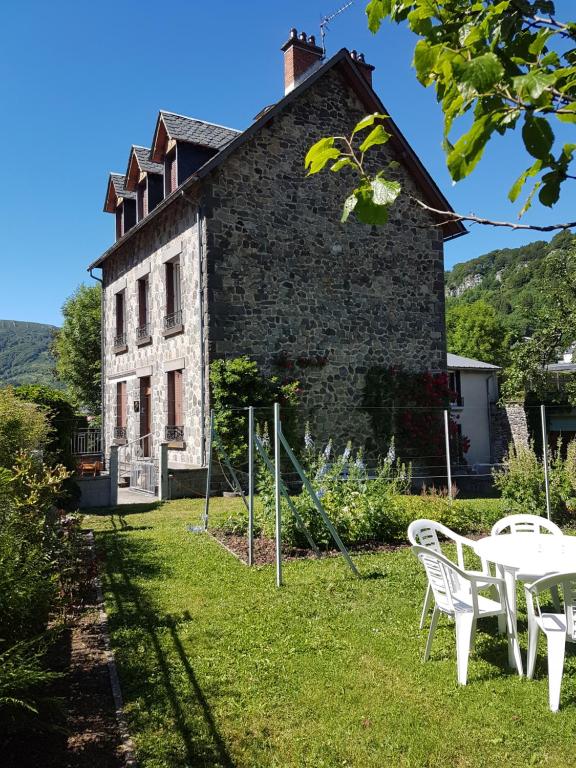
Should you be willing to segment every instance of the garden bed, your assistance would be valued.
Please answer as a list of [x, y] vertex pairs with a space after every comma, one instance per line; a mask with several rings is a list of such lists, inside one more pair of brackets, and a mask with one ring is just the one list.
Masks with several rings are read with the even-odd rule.
[[[210, 532], [213, 537], [229, 551], [236, 556], [243, 562], [248, 563], [248, 546], [247, 537], [228, 533], [221, 529], [216, 529]], [[269, 565], [275, 563], [276, 552], [275, 539], [264, 536], [254, 537], [253, 560], [254, 565]], [[375, 542], [367, 542], [363, 544], [358, 544], [347, 548], [350, 554], [389, 552], [407, 546], [406, 544], [390, 544]], [[318, 558], [310, 548], [291, 547], [285, 545], [282, 549], [282, 560], [290, 560], [313, 559]], [[321, 551], [320, 557], [340, 556], [340, 551], [336, 548]]]

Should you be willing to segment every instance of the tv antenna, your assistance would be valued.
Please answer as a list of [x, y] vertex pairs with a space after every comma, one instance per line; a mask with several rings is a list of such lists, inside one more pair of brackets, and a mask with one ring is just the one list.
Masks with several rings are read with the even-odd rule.
[[354, 4], [354, 0], [351, 0], [332, 13], [324, 16], [321, 18], [320, 27], [320, 31], [323, 53], [324, 58], [326, 54], [325, 38], [328, 30], [330, 22], [345, 11]]

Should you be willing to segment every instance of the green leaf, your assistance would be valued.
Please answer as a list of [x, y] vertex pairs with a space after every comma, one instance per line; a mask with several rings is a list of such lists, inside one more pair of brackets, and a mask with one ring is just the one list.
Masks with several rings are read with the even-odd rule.
[[336, 160], [336, 162], [331, 166], [330, 171], [336, 172], [347, 166], [356, 167], [352, 160], [348, 157], [341, 157], [340, 159]]
[[388, 119], [388, 116], [380, 113], [374, 113], [363, 118], [357, 123], [352, 132], [352, 135], [354, 135], [358, 132], [374, 124], [375, 121], [379, 119], [383, 120]]
[[357, 203], [357, 199], [355, 193], [353, 193], [346, 199], [343, 207], [343, 211], [341, 219], [342, 224], [346, 222], [350, 214], [355, 208]]
[[357, 190], [357, 203], [354, 210], [357, 219], [362, 223], [374, 226], [386, 224], [388, 220], [388, 206], [374, 203], [373, 196], [373, 192], [370, 184], [368, 187]]
[[514, 87], [521, 98], [528, 96], [532, 99], [538, 99], [547, 88], [555, 82], [556, 78], [555, 74], [547, 74], [540, 71], [535, 71], [513, 78]]
[[332, 136], [328, 138], [324, 138], [315, 143], [309, 150], [305, 158], [305, 166], [308, 170], [308, 176], [320, 172], [329, 160], [339, 158], [342, 152], [333, 145], [335, 140]]
[[387, 180], [378, 176], [371, 181], [372, 197], [374, 204], [382, 206], [394, 203], [401, 191], [401, 186], [399, 182]]
[[475, 121], [469, 131], [458, 139], [452, 150], [448, 155], [447, 159], [447, 163], [451, 176], [455, 181], [459, 181], [468, 175], [474, 168], [482, 156], [486, 144], [492, 133], [494, 126], [486, 116]]
[[504, 74], [504, 70], [497, 56], [493, 53], [489, 52], [475, 58], [460, 67], [458, 80], [463, 83], [470, 86], [478, 93], [487, 93], [497, 83], [501, 80]]
[[540, 190], [538, 195], [540, 203], [548, 207], [551, 207], [558, 201], [560, 192], [560, 177], [556, 172], [552, 172], [545, 175], [543, 178], [544, 183]]
[[525, 121], [522, 130], [522, 136], [527, 151], [534, 157], [538, 159], [546, 159], [550, 153], [554, 140], [554, 134], [549, 124], [546, 119], [526, 114]]
[[519, 195], [519, 194], [528, 178], [535, 175], [542, 169], [542, 160], [536, 160], [534, 164], [523, 172], [513, 185], [508, 193], [508, 197], [511, 202], [515, 202]]
[[441, 48], [438, 46], [430, 46], [429, 43], [423, 40], [419, 40], [416, 45], [414, 50], [413, 63], [419, 81], [425, 86], [429, 85], [435, 70]]
[[541, 182], [537, 181], [528, 196], [519, 214], [520, 219], [524, 214], [531, 206], [533, 197], [536, 192], [541, 186]]
[[368, 18], [368, 26], [371, 32], [375, 33], [378, 31], [385, 16], [389, 15], [391, 11], [391, 0], [370, 0], [365, 11]]
[[359, 148], [361, 152], [365, 152], [372, 146], [384, 144], [389, 140], [390, 134], [386, 132], [382, 125], [378, 125], [371, 131], [361, 144]]

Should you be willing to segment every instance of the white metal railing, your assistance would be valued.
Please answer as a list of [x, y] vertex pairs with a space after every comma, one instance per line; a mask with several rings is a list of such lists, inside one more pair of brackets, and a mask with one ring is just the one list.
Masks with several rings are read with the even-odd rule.
[[102, 432], [100, 428], [86, 428], [88, 429], [79, 430], [73, 433], [71, 440], [71, 448], [73, 456], [98, 456], [102, 454]]
[[123, 444], [118, 446], [118, 461], [120, 473], [124, 475], [128, 475], [132, 464], [137, 461], [154, 458], [154, 449], [152, 437], [152, 432]]

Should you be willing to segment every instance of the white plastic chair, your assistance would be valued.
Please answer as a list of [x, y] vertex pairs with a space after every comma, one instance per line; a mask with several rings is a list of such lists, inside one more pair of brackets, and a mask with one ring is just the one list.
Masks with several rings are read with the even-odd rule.
[[[544, 577], [531, 584], [525, 585], [528, 621], [528, 645], [527, 678], [532, 680], [534, 672], [539, 632], [543, 631], [547, 639], [548, 672], [549, 684], [549, 709], [554, 712], [558, 712], [563, 671], [566, 640], [576, 643], [576, 572], [556, 574]], [[563, 594], [563, 610], [554, 613], [541, 611], [540, 595], [547, 591], [557, 595], [560, 587]], [[537, 610], [534, 610], [534, 598]]]
[[556, 524], [549, 520], [538, 515], [526, 514], [511, 514], [497, 521], [493, 526], [491, 530], [491, 535], [495, 536], [503, 533], [518, 534], [534, 534], [549, 533], [553, 535], [563, 535], [562, 531]]
[[[506, 600], [505, 582], [501, 578], [468, 572], [457, 566], [442, 554], [421, 546], [412, 546], [413, 550], [424, 567], [435, 599], [435, 603], [423, 660], [427, 661], [430, 655], [432, 642], [440, 613], [450, 616], [456, 621], [457, 678], [459, 684], [466, 685], [469, 653], [474, 639], [477, 619], [486, 617], [508, 615]], [[490, 584], [496, 588], [498, 600], [494, 600], [479, 594], [480, 584]], [[512, 637], [509, 631], [507, 640], [510, 644]]]
[[[408, 539], [413, 546], [423, 547], [444, 555], [440, 542], [439, 535], [456, 545], [457, 563], [462, 570], [466, 570], [464, 560], [464, 546], [473, 549], [473, 542], [465, 537], [460, 535], [441, 523], [427, 519], [417, 519], [408, 526]], [[423, 629], [426, 617], [430, 609], [433, 597], [430, 584], [427, 585], [421, 616], [419, 628]], [[481, 573], [490, 576], [491, 574], [488, 563], [482, 559], [482, 569]], [[476, 575], [481, 572], [475, 571], [469, 571]]]

